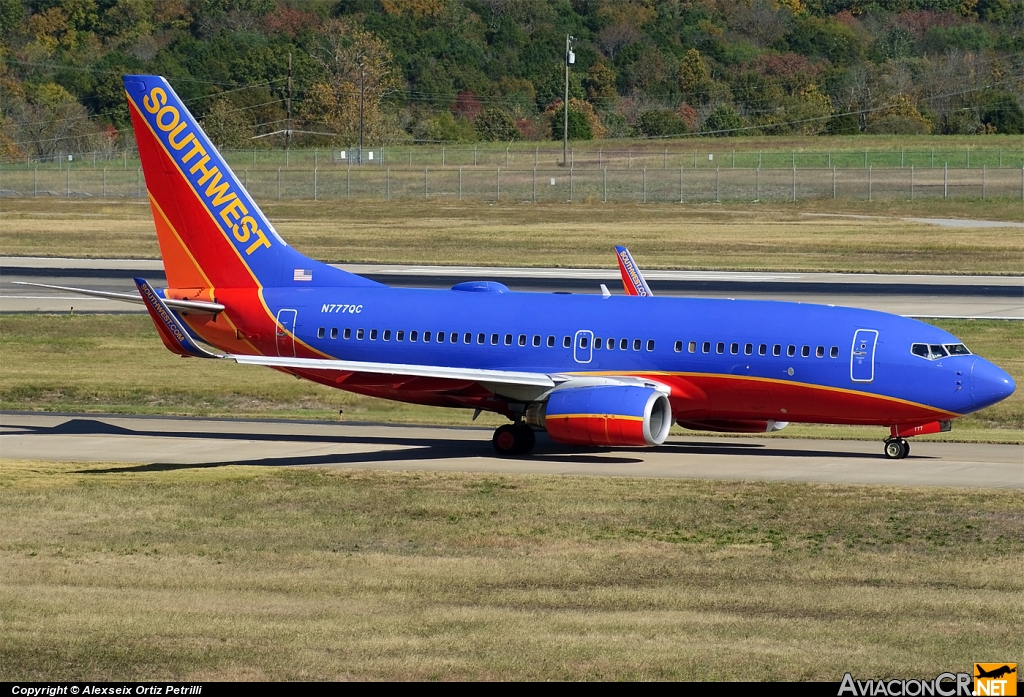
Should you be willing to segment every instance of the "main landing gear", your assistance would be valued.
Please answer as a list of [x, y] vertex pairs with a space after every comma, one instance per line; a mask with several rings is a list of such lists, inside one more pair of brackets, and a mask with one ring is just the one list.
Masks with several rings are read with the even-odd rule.
[[520, 422], [513, 424], [507, 424], [500, 427], [496, 430], [492, 438], [492, 443], [499, 456], [514, 456], [529, 453], [535, 445], [535, 436], [533, 430], [526, 424]]
[[885, 456], [889, 459], [903, 459], [907, 457], [910, 451], [910, 446], [906, 439], [895, 437], [890, 437], [885, 440], [884, 450]]

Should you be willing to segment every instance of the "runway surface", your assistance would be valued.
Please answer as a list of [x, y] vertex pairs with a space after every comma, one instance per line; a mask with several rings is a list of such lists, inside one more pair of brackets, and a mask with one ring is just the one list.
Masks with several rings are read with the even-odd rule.
[[515, 459], [496, 458], [490, 443], [491, 429], [284, 421], [19, 413], [0, 413], [0, 453], [4, 458], [83, 462], [137, 463], [123, 472], [139, 472], [238, 465], [277, 467], [335, 467], [401, 471], [418, 470], [464, 472], [523, 473], [810, 482], [856, 484], [1024, 489], [1024, 446], [913, 441], [911, 456], [901, 462], [883, 459], [881, 442], [784, 439], [775, 437], [675, 437], [656, 449], [575, 449], [551, 443], [542, 433], [532, 456]]
[[[1024, 319], [1024, 277], [986, 276], [848, 274], [830, 273], [779, 273], [672, 271], [646, 271], [645, 276], [657, 295], [781, 300], [860, 307], [916, 317], [967, 317], [1013, 319]], [[0, 261], [0, 312], [68, 312], [73, 306], [76, 312], [145, 312], [143, 307], [115, 301], [78, 296], [65, 292], [12, 284], [19, 281], [119, 292], [135, 293], [132, 277], [143, 276], [158, 286], [166, 284], [161, 260], [66, 259], [2, 257]], [[617, 268], [599, 269], [492, 268], [343, 264], [338, 267], [393, 286], [447, 288], [462, 281], [480, 279], [500, 281], [516, 291], [598, 293], [603, 282], [614, 295], [623, 293]]]

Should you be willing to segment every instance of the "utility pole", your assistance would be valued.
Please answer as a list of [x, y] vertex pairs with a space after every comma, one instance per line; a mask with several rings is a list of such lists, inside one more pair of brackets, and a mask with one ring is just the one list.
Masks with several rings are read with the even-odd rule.
[[292, 55], [289, 51], [288, 58], [287, 95], [287, 111], [286, 150], [290, 150], [292, 134], [292, 112], [291, 108], [292, 102]]
[[359, 105], [359, 141], [357, 155], [357, 164], [361, 164], [362, 160], [363, 142], [363, 121], [364, 99], [364, 80], [365, 76], [363, 63], [360, 61], [360, 82]]
[[575, 62], [575, 56], [571, 49], [572, 36], [568, 34], [566, 39], [565, 62], [564, 108], [563, 125], [563, 158], [562, 167], [568, 166], [568, 150], [567, 146], [568, 134], [569, 106], [569, 66]]

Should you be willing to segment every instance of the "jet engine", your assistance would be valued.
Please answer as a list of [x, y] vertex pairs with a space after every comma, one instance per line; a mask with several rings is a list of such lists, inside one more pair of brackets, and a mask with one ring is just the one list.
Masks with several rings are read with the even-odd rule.
[[672, 423], [671, 407], [667, 395], [649, 387], [626, 385], [597, 385], [582, 387], [572, 387], [554, 390], [546, 402], [531, 405], [525, 416], [526, 423], [546, 429], [552, 440], [560, 443], [576, 445], [645, 447], [663, 444], [667, 437]]

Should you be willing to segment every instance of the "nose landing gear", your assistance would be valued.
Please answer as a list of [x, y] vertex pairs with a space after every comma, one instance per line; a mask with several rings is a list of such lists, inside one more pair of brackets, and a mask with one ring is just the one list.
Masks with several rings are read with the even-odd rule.
[[896, 437], [890, 437], [885, 440], [884, 451], [885, 456], [889, 459], [903, 459], [907, 457], [910, 451], [910, 445], [905, 439]]
[[526, 454], [532, 450], [535, 444], [535, 436], [533, 431], [527, 424], [519, 423], [503, 425], [496, 430], [492, 438], [492, 444], [499, 455], [507, 457]]

